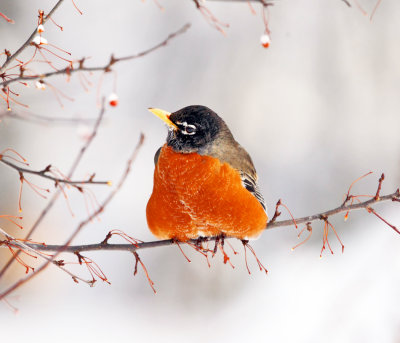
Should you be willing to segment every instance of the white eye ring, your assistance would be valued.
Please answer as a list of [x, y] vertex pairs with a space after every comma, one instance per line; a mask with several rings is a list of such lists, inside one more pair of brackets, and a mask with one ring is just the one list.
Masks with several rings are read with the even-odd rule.
[[[197, 127], [195, 125], [189, 124], [186, 122], [178, 122], [177, 120], [176, 124], [179, 125], [181, 125], [185, 128], [182, 130], [180, 130], [183, 134], [188, 135], [194, 135], [196, 133]], [[187, 132], [187, 128], [189, 128], [192, 130], [189, 132]]]
[[[183, 131], [184, 134], [189, 135], [193, 135], [195, 134], [197, 129], [195, 125], [187, 124], [185, 127], [185, 131]], [[189, 127], [191, 130], [189, 133], [187, 130]]]

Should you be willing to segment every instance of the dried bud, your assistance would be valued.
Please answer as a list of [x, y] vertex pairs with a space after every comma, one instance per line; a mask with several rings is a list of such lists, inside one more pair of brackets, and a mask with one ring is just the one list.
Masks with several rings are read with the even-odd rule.
[[108, 100], [109, 100], [109, 104], [114, 107], [116, 107], [118, 105], [119, 99], [117, 95], [118, 94], [112, 93], [111, 93]]
[[35, 86], [37, 89], [44, 90], [46, 89], [46, 85], [45, 84], [42, 80], [38, 80], [37, 82], [36, 80]]
[[37, 35], [33, 38], [32, 42], [37, 45], [47, 45], [48, 43], [47, 39], [45, 39], [45, 38], [38, 35]]
[[38, 24], [37, 31], [39, 34], [40, 34], [44, 32], [45, 30], [44, 26], [41, 24], [39, 26]]
[[265, 33], [260, 37], [260, 41], [261, 45], [265, 48], [268, 48], [270, 44], [270, 38], [268, 34], [266, 33]]

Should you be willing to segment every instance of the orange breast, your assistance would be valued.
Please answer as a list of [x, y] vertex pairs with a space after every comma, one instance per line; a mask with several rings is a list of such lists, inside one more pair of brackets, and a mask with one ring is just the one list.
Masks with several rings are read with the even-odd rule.
[[150, 229], [155, 236], [165, 239], [174, 238], [183, 241], [201, 236], [215, 236], [223, 233], [230, 236], [242, 239], [257, 238], [265, 228], [268, 218], [261, 205], [255, 197], [242, 186], [240, 175], [235, 169], [215, 158], [194, 153], [186, 154], [174, 152], [170, 147], [163, 145], [155, 170], [153, 191], [146, 208], [147, 221]]

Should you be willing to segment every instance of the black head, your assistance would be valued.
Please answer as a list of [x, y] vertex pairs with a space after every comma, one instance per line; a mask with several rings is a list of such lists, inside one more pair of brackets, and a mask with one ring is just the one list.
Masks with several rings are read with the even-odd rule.
[[213, 142], [220, 132], [228, 130], [225, 123], [217, 114], [207, 107], [199, 105], [191, 105], [183, 108], [173, 113], [169, 116], [169, 120], [176, 125], [177, 128], [170, 128], [167, 138], [167, 144], [172, 147], [175, 151], [184, 152], [196, 152], [204, 148]]

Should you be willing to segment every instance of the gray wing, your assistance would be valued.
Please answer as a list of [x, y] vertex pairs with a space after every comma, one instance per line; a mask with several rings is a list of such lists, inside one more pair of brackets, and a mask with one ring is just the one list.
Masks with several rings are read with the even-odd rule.
[[243, 186], [250, 192], [255, 196], [262, 206], [265, 211], [266, 211], [266, 207], [264, 199], [260, 191], [258, 186], [257, 181], [253, 176], [242, 171], [240, 171], [240, 174]]
[[154, 163], [156, 166], [159, 158], [159, 157], [162, 147], [160, 147], [156, 152], [154, 158]]

